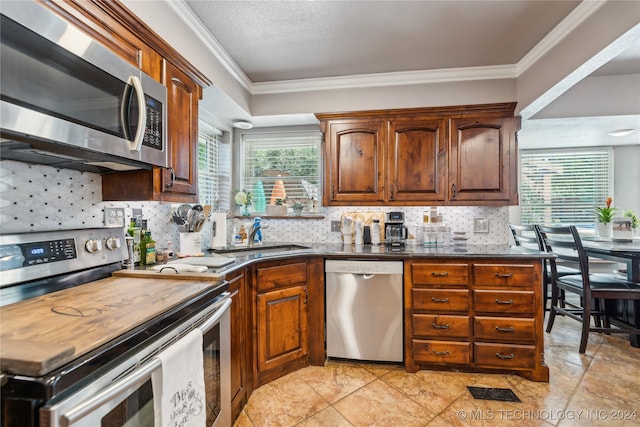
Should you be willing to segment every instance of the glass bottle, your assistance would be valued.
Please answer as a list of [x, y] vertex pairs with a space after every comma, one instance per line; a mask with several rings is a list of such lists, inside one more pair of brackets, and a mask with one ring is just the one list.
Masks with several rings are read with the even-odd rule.
[[128, 229], [128, 234], [133, 237], [133, 261], [135, 265], [140, 264], [141, 258], [140, 254], [141, 231], [137, 224], [137, 221], [133, 218], [131, 218], [130, 225]]

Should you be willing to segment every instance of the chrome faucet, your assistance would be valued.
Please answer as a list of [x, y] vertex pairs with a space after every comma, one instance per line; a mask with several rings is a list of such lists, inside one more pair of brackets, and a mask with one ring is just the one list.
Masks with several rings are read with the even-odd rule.
[[[261, 225], [254, 223], [251, 227], [248, 236], [248, 240], [247, 244], [250, 248], [254, 245], [254, 241], [255, 237], [259, 230], [261, 230]], [[260, 243], [262, 240], [261, 235], [260, 237]]]

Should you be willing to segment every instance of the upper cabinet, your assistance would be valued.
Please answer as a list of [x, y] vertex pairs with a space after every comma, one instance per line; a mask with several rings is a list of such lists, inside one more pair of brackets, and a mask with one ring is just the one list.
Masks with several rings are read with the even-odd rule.
[[330, 114], [317, 114], [324, 135], [325, 147], [324, 153], [325, 173], [324, 205], [331, 206], [388, 204], [393, 205], [502, 205], [517, 204], [517, 174], [516, 133], [519, 129], [519, 119], [513, 116], [515, 103], [498, 104]]
[[147, 200], [186, 203], [197, 202], [197, 149], [198, 127], [198, 102], [202, 97], [202, 88], [212, 83], [119, 2], [106, 2], [98, 0], [85, 1], [75, 0], [70, 1], [54, 0], [44, 4], [111, 50], [167, 87], [167, 146], [168, 168], [155, 167], [151, 170], [140, 170], [103, 175], [102, 180], [103, 200]]
[[325, 131], [325, 148], [326, 158], [332, 161], [325, 161], [325, 175], [324, 204], [359, 201], [360, 202], [380, 203], [384, 201], [384, 186], [383, 179], [385, 164], [384, 160], [385, 154], [384, 150], [386, 123], [381, 120], [364, 120], [340, 120], [329, 122]]

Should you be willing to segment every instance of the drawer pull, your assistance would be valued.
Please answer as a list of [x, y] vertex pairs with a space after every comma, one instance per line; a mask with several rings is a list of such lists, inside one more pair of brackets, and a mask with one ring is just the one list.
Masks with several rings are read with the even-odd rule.
[[500, 359], [506, 360], [510, 359], [514, 359], [515, 357], [515, 355], [513, 354], [505, 355], [498, 353], [496, 353], [496, 357], [498, 357]]
[[449, 328], [449, 324], [439, 325], [441, 324], [432, 323], [432, 327], [436, 329], [447, 329]]
[[449, 351], [440, 351], [432, 350], [433, 354], [437, 356], [447, 356], [449, 355]]
[[432, 276], [439, 277], [444, 277], [448, 276], [448, 272], [431, 272]]
[[513, 300], [501, 300], [497, 299], [494, 301], [498, 304], [504, 304], [508, 305], [509, 304], [513, 304]]
[[508, 333], [514, 332], [514, 327], [509, 327], [505, 328], [497, 326], [495, 329], [499, 332]]
[[495, 273], [496, 278], [497, 277], [504, 278], [510, 278], [514, 275], [511, 273]]
[[449, 302], [449, 301], [448, 297], [444, 298], [441, 298], [431, 297], [432, 302], [440, 303], [444, 303]]

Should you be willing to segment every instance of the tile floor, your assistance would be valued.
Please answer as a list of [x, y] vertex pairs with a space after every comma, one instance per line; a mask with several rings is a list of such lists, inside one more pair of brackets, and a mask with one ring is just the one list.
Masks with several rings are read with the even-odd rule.
[[[557, 316], [552, 334], [545, 333], [545, 357], [550, 370], [550, 383], [536, 383], [513, 375], [426, 371], [408, 374], [399, 366], [330, 361], [323, 367], [307, 367], [256, 389], [236, 422], [235, 427], [340, 426], [500, 426], [507, 425], [530, 426], [640, 426], [640, 349], [631, 347], [626, 335], [591, 334], [585, 355], [578, 354], [579, 324], [573, 320]], [[466, 386], [506, 388], [513, 390], [522, 402], [516, 403], [473, 399]]]

